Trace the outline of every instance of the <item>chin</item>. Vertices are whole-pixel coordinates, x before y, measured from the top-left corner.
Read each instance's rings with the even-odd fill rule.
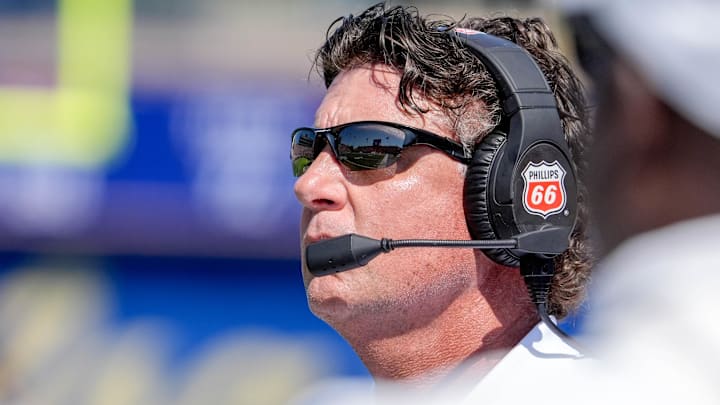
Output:
[[[358,274],[359,269],[353,273],[347,272],[318,277],[312,277],[307,281],[306,292],[309,308],[317,317],[334,326],[338,326],[361,315],[367,305],[365,301],[372,300],[365,288],[368,284],[363,279],[362,275]]]
[[[336,325],[353,317],[353,313],[350,303],[344,298],[336,295],[324,294],[315,294],[309,289],[307,293],[308,305],[313,314],[320,319],[331,325]]]
[[[334,327],[347,321],[353,318],[353,314],[350,308],[347,304],[347,302],[341,299],[333,299],[318,301],[309,298],[308,302],[311,312],[318,318],[324,321]]]

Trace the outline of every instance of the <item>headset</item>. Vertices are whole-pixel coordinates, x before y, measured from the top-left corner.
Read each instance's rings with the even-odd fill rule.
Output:
[[[511,239],[525,233],[547,229],[543,236],[544,244],[553,244],[553,253],[567,250],[577,215],[577,183],[568,145],[565,139],[554,95],[541,70],[530,55],[520,46],[510,41],[477,31],[455,28],[450,32],[484,64],[496,83],[502,114],[501,123],[477,144],[467,171],[464,193],[464,205],[468,227],[473,239]],[[521,257],[531,254],[542,259],[551,257],[545,245],[534,251],[511,249],[485,249],[486,255],[498,263],[513,267],[519,267]]]
[[[539,236],[521,248],[485,249],[485,254],[494,261],[506,266],[519,267],[531,297],[542,320],[569,344],[579,350],[581,346],[557,326],[548,313],[547,302],[555,266],[553,257],[567,250],[577,216],[577,181],[569,147],[564,135],[554,94],[541,70],[527,51],[513,42],[477,31],[455,28],[451,33],[484,64],[496,83],[502,114],[500,124],[477,144],[466,174],[464,193],[464,206],[467,225],[472,237],[479,240],[522,239],[525,234]]]

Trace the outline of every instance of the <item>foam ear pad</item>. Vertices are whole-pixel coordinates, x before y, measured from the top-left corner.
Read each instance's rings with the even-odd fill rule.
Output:
[[[488,191],[490,187],[491,172],[496,169],[496,157],[498,153],[505,145],[507,137],[503,132],[492,132],[484,137],[476,147],[472,160],[467,169],[464,188],[464,206],[467,225],[473,239],[486,240],[502,239],[496,233],[488,209]],[[485,255],[500,264],[512,267],[519,267],[519,259],[507,249],[489,249],[483,251]]]

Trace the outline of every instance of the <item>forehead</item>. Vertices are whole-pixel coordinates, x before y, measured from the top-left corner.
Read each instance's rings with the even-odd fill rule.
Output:
[[[316,113],[315,126],[321,128],[329,127],[352,122],[369,120],[388,121],[431,130],[442,134],[447,133],[446,116],[426,102],[430,111],[424,114],[410,113],[400,107],[398,96],[398,90],[401,77],[399,73],[390,67],[382,65],[366,65],[341,72],[335,79],[331,85]],[[425,102],[420,94],[415,93],[419,102]]]
[[[315,123],[316,127],[328,127],[355,121],[366,120],[392,120],[396,114],[400,112],[397,106],[397,95],[400,75],[388,69],[376,67],[364,66],[341,72],[332,83],[316,113]]]

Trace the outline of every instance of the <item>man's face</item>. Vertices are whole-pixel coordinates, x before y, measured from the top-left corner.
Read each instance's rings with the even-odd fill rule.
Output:
[[[389,168],[366,171],[351,171],[341,165],[327,145],[308,169],[296,182],[295,192],[303,207],[301,226],[301,246],[303,254],[307,245],[322,239],[352,233],[378,238],[385,237],[395,239],[416,238],[469,239],[462,204],[462,197],[465,166],[440,152],[425,146],[414,146],[403,150],[397,163]],[[451,249],[421,249],[407,248],[379,256],[364,267],[323,277],[313,277],[307,270],[303,259],[303,276],[311,309],[316,315],[334,325],[365,319],[377,319],[382,313],[386,320],[401,317],[421,322],[428,321],[456,297],[469,288],[477,288],[477,272],[475,262],[479,258],[471,250]],[[451,137],[441,113],[432,111],[422,116],[409,115],[401,110],[397,103],[399,75],[385,67],[367,66],[343,72],[334,80],[316,113],[315,126],[321,128],[363,120],[388,121],[425,129],[440,135]]]

